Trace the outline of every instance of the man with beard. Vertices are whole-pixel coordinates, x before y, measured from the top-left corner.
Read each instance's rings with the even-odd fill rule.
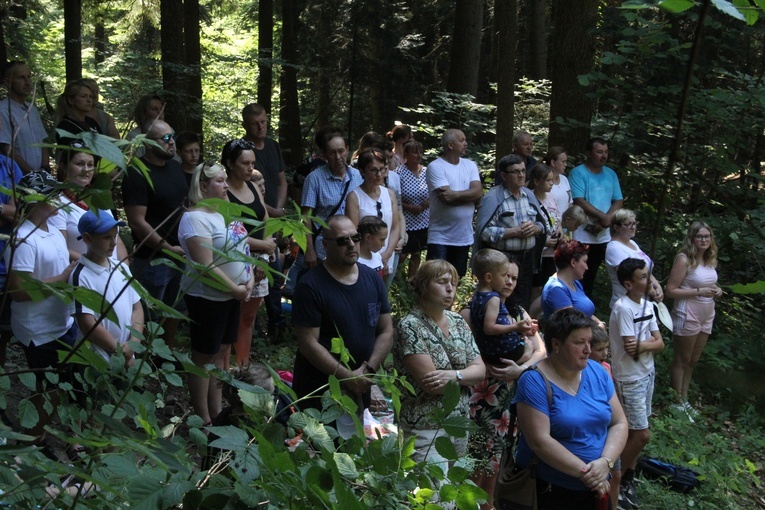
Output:
[[[128,169],[122,184],[123,201],[128,222],[133,237],[135,249],[131,271],[152,296],[169,306],[175,307],[180,286],[181,270],[176,261],[165,255],[164,249],[184,257],[177,235],[178,224],[183,213],[189,190],[181,165],[173,159],[176,152],[174,131],[165,121],[153,119],[144,127],[148,139],[155,141],[157,145],[147,145],[147,150],[141,160],[148,169],[151,185],[140,171],[132,167]],[[177,327],[177,320],[167,319],[164,324],[164,340],[172,348]],[[152,264],[152,260],[163,258],[171,260],[173,264]],[[150,320],[158,320],[153,315]]]
[[[604,260],[607,244],[611,239],[610,230],[612,213],[623,207],[623,197],[618,177],[614,170],[604,165],[608,160],[608,144],[603,138],[595,137],[588,141],[586,149],[587,161],[573,169],[569,176],[569,180],[574,204],[580,206],[588,216],[589,221],[578,229],[574,234],[574,239],[588,245],[588,268],[582,280],[584,290],[588,297],[593,298],[592,292],[598,269]]]
[[[293,301],[293,320],[298,347],[294,368],[293,388],[298,398],[305,397],[328,383],[329,376],[333,375],[341,381],[344,392],[359,404],[359,416],[369,404],[372,380],[364,376],[377,372],[392,347],[393,330],[390,306],[383,281],[375,271],[358,263],[358,247],[361,237],[352,221],[347,216],[337,215],[328,219],[322,242],[326,252],[324,263],[302,277],[295,290]],[[336,427],[342,437],[347,438],[355,433],[352,419],[347,415],[338,418]],[[333,338],[341,338],[350,355],[347,364],[341,362],[338,355],[332,353]],[[301,407],[321,408],[322,389],[312,398],[301,401]]]

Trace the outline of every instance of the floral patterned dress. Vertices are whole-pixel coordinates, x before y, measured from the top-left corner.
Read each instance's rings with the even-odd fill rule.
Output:
[[[509,438],[510,405],[514,396],[514,382],[508,382],[488,378],[470,388],[471,394],[469,400],[470,408],[469,412],[470,416],[479,427],[478,431],[471,433],[468,443],[468,455],[475,462],[474,471],[482,471],[488,476],[496,473],[499,467],[501,457]],[[510,310],[509,317],[511,324],[517,322],[519,317],[523,317],[523,309],[517,306]]]

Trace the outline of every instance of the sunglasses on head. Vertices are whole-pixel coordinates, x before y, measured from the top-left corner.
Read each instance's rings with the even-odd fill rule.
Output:
[[[170,141],[174,141],[176,137],[175,133],[169,133],[160,137],[156,137],[152,139],[164,141],[162,142],[166,143],[170,143]]]
[[[338,246],[341,247],[348,246],[351,241],[355,244],[360,242],[362,238],[362,235],[358,233],[350,236],[346,236],[334,238],[330,238],[326,237],[324,239],[328,241],[335,241]]]

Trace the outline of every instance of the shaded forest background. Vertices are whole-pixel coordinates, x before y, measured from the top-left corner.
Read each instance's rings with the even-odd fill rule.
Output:
[[[594,134],[610,140],[611,164],[620,173],[627,207],[637,210],[642,222],[639,243],[651,249],[659,279],[666,279],[677,246],[692,218],[703,218],[715,228],[720,246],[722,283],[731,286],[730,312],[732,340],[743,332],[761,330],[765,212],[761,192],[765,154],[765,24],[761,0],[565,1],[525,0],[399,0],[379,4],[357,0],[296,0],[292,1],[168,0],[115,1],[73,0],[1,0],[0,5],[0,60],[26,59],[38,80],[35,101],[51,127],[54,122],[52,107],[66,80],[86,76],[98,79],[105,109],[116,117],[121,133],[130,129],[134,103],[145,93],[158,93],[167,99],[166,118],[177,132],[189,130],[204,134],[204,156],[216,159],[223,142],[241,135],[240,112],[244,105],[257,100],[271,113],[271,134],[279,139],[291,170],[312,150],[311,138],[318,127],[333,123],[347,131],[351,146],[368,129],[385,133],[397,122],[412,124],[432,157],[438,152],[438,138],[445,127],[462,126],[470,140],[469,154],[489,174],[498,155],[509,153],[513,131],[527,129],[534,137],[537,158],[551,145],[564,145],[574,165],[580,161],[585,141]],[[755,343],[742,342],[731,354],[725,344],[719,350],[735,360],[759,360]]]

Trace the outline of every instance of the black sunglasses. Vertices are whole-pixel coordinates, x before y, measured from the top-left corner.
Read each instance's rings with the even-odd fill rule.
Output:
[[[382,210],[382,203],[379,201],[377,201],[376,204],[377,216],[378,218],[382,218],[383,215]]]
[[[175,133],[169,133],[159,137],[155,137],[151,139],[157,140],[161,140],[165,143],[170,143],[171,140],[174,141],[176,137]]]
[[[343,247],[348,246],[351,241],[355,244],[360,242],[362,238],[362,234],[357,233],[351,236],[346,236],[335,238],[330,238],[326,237],[323,239],[330,241],[335,241],[338,247]]]

